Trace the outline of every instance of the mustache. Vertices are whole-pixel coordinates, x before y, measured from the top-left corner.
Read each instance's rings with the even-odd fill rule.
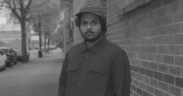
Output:
[[[85,34],[94,34],[96,33],[92,31],[89,31],[85,32]]]

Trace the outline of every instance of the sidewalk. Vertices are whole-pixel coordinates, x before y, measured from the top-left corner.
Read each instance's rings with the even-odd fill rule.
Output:
[[[64,54],[58,49],[57,49],[43,55],[43,58],[38,58],[34,53],[35,57],[33,59],[32,57],[29,63],[21,64],[19,64],[11,68],[0,73],[0,96],[57,96],[58,85],[58,81],[61,69],[62,63],[64,56]]]

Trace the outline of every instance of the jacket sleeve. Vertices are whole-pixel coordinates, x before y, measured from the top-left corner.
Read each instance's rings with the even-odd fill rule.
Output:
[[[67,80],[67,73],[66,69],[68,64],[68,56],[66,55],[64,60],[61,72],[59,80],[59,85],[58,96],[65,96],[66,84],[66,80],[67,82],[66,78]]]
[[[112,74],[111,78],[112,77],[111,81],[112,85],[112,93],[113,95],[111,96],[130,96],[130,89],[131,77],[130,70],[129,61],[127,56],[125,52],[123,50],[122,52],[118,52],[115,57],[114,60],[114,64],[112,65],[111,76]]]

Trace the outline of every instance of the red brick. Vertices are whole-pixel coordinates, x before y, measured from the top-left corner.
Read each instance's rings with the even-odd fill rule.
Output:
[[[183,55],[183,45],[179,46],[181,47],[181,55]]]
[[[146,89],[148,92],[153,94],[154,92],[154,90],[152,86],[150,86],[146,85]]]
[[[133,82],[134,86],[136,86],[138,82],[138,81],[134,79]]]
[[[155,62],[159,62],[162,63],[163,61],[163,56],[159,54],[157,55],[155,55]]]
[[[158,71],[166,73],[168,73],[168,66],[163,64],[158,64]]]
[[[148,30],[141,30],[139,33],[140,36],[143,37],[147,37],[148,35]]]
[[[142,64],[144,68],[148,68],[149,66],[148,62],[144,61],[142,61]]]
[[[181,68],[180,67],[170,66],[169,67],[169,73],[173,75],[180,76],[181,76]]]
[[[137,87],[136,90],[137,93],[141,96],[142,94],[142,90],[141,89]]]
[[[169,25],[165,27],[165,31],[166,33],[164,34],[171,34],[180,33],[181,27],[181,25],[179,24],[171,24],[173,25]]]
[[[153,77],[154,74],[153,71],[149,70],[146,70],[146,75],[150,77]]]
[[[138,76],[139,75],[135,72],[134,71],[132,77],[133,77],[132,81],[133,79],[133,85],[135,83],[134,80],[136,80]]]
[[[163,62],[167,64],[174,64],[175,58],[174,60],[174,56],[172,56],[164,55],[163,58]]]
[[[183,66],[183,56],[176,56],[175,59],[175,64],[181,66]]]
[[[157,89],[155,89],[154,92],[155,96],[163,96],[164,93],[162,93],[164,92]]]
[[[183,88],[183,78],[176,77],[175,80],[176,85],[182,88]]]
[[[158,21],[159,24],[157,25],[161,26],[168,25],[173,23],[173,16],[169,15],[161,17],[158,19]]]
[[[174,77],[171,75],[167,74],[163,74],[163,81],[164,81],[170,84],[175,84],[175,77]]]
[[[183,78],[183,68],[181,68],[181,73]]]
[[[158,87],[165,91],[168,91],[168,84],[163,82],[158,82]]]
[[[158,17],[167,15],[169,12],[170,11],[165,8],[167,7],[161,7],[163,8],[159,8],[159,9],[155,11],[155,16]]]
[[[153,44],[162,44],[163,40],[163,38],[161,37],[153,37],[152,39],[151,37],[152,43]]]
[[[178,12],[180,9],[179,4],[180,3],[176,2],[174,3],[167,7],[169,8],[166,8],[171,12],[169,13],[173,13],[171,14]]]
[[[181,24],[181,33],[183,33],[183,24]]]
[[[150,62],[149,64],[149,68],[152,70],[157,70],[158,69],[158,65],[155,63]]]
[[[131,96],[142,96],[136,93],[133,93],[135,94]]]
[[[178,34],[176,35],[175,36],[175,44],[183,44],[183,34]]]
[[[162,40],[162,44],[174,44],[174,36],[163,36]]]
[[[153,72],[154,74],[154,78],[158,80],[162,80],[163,78],[163,74],[159,72]]]
[[[154,59],[152,54],[147,54],[146,59],[151,61],[155,60]]]
[[[180,55],[181,53],[181,47],[179,46],[172,45],[168,46],[169,48],[168,47],[169,53],[169,55]]]
[[[174,23],[175,23],[183,21],[183,11],[181,12],[177,12],[179,13],[174,14],[174,19],[173,17]]]
[[[157,85],[157,80],[154,79],[150,79],[150,85],[156,87]]]
[[[157,53],[157,47],[155,46],[148,46],[146,47],[147,51],[146,49],[147,53]]]
[[[149,78],[144,76],[142,79],[142,82],[144,82],[148,84],[149,82]]]
[[[166,46],[158,46],[158,53],[161,54],[168,54],[168,47]]]
[[[138,54],[140,55],[140,59],[145,59],[145,54],[144,53],[142,54]]]
[[[150,36],[154,36],[167,35],[178,33],[180,33],[181,28],[180,25],[181,24],[173,24],[175,25],[171,25],[160,27],[151,31],[150,32]]]
[[[157,1],[150,3],[149,6],[151,9],[156,9],[162,6],[161,0],[160,1],[158,0]]]
[[[163,5],[165,5],[170,4],[175,2],[175,0],[161,0]]]
[[[136,76],[136,79],[141,81],[142,79],[142,75],[137,74],[139,75]],[[141,71],[140,69],[139,71]],[[141,74],[143,74],[142,72]]]
[[[175,95],[176,96],[181,96],[181,89],[177,87],[175,87],[171,85],[169,87],[169,92]]]
[[[164,96],[171,96],[173,95],[167,92],[162,95]]]
[[[145,89],[145,83],[139,82],[138,83],[138,87],[142,89]]]

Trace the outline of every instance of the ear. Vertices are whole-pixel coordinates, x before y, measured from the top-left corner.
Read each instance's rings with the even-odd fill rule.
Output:
[[[75,23],[78,28],[79,26],[79,18],[77,16],[75,19]]]

